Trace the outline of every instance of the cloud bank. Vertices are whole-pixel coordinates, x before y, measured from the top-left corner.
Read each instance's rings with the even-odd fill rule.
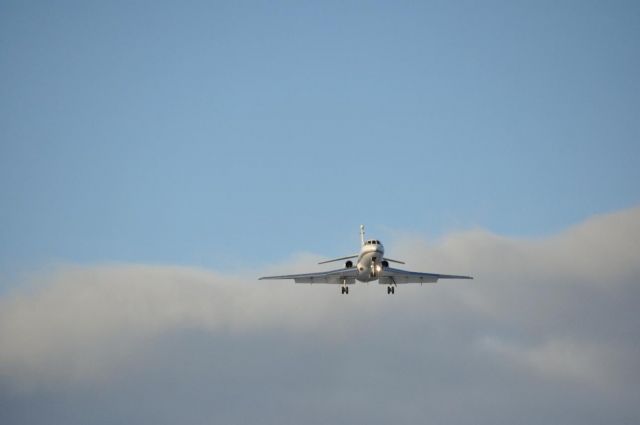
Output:
[[[64,266],[32,278],[23,288],[0,299],[0,414],[3,423],[227,423],[412,423],[428,421],[436,423],[637,423],[640,419],[640,313],[640,207],[593,218],[558,235],[538,240],[515,240],[479,230],[454,233],[435,243],[404,236],[387,243],[387,250],[415,270],[473,274],[476,280],[401,287],[393,297],[376,284],[355,286],[349,296],[341,296],[335,286],[255,281],[264,270],[231,277],[207,270],[184,267],[119,264],[92,266]],[[281,272],[314,268],[315,256],[306,254],[272,268]]]

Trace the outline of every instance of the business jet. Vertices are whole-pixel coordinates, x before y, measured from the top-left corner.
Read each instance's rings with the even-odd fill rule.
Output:
[[[364,224],[360,228],[361,248],[359,254],[323,261],[317,264],[323,264],[346,260],[344,268],[324,272],[260,277],[260,280],[270,279],[274,280],[291,279],[296,283],[304,283],[341,284],[341,294],[349,294],[349,285],[355,284],[356,281],[367,282],[378,280],[380,285],[387,285],[387,294],[394,294],[398,284],[421,283],[434,283],[441,279],[474,279],[470,276],[465,276],[415,272],[398,269],[389,267],[389,263],[406,264],[403,262],[385,257],[383,244],[378,240],[365,240]],[[357,259],[354,265],[353,259]]]

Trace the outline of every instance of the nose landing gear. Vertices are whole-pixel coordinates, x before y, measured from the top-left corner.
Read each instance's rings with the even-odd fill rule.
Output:
[[[390,284],[387,289],[387,293],[390,294],[394,294],[395,292],[395,287],[391,286]]]

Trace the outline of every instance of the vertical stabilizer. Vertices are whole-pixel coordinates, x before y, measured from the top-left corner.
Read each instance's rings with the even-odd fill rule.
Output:
[[[360,232],[361,242],[361,246],[364,246],[365,242],[365,227],[364,225],[360,225]]]

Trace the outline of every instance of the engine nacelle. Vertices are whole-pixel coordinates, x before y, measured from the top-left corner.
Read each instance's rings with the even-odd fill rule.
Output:
[[[349,260],[350,261],[346,261],[345,266],[346,268],[350,268],[353,267],[353,262]]]
[[[389,265],[388,261],[384,260],[381,263],[381,264],[384,268],[388,268],[389,266]]]

